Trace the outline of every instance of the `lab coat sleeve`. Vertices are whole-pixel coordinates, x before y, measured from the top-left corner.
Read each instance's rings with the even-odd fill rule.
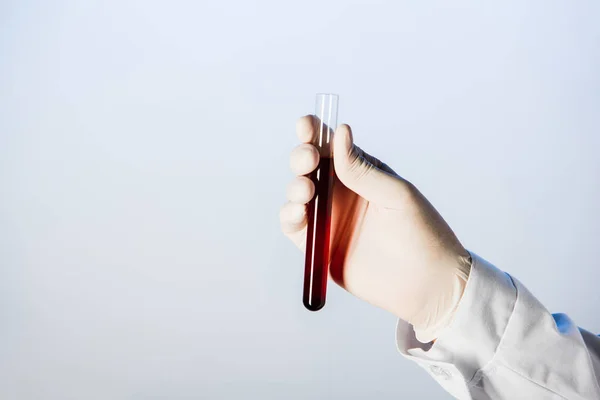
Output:
[[[402,355],[420,365],[443,387],[458,399],[600,399],[600,337],[580,328],[565,314],[550,314],[544,307],[518,280],[503,272],[472,252],[473,263],[466,287],[451,325],[442,331],[433,344],[422,344],[416,338],[412,326],[402,320],[398,321],[396,336],[398,349]]]

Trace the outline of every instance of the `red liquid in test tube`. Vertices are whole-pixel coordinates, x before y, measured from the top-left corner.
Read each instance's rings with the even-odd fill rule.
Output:
[[[305,268],[303,298],[303,303],[308,310],[317,311],[325,306],[330,255],[330,234],[332,199],[333,195],[334,167],[332,149],[333,135],[337,122],[338,96],[334,94],[318,94],[316,98],[316,107],[315,136],[313,144],[319,149],[320,159],[318,167],[309,176],[315,185],[315,194],[307,206],[307,216],[308,222],[305,261]]]

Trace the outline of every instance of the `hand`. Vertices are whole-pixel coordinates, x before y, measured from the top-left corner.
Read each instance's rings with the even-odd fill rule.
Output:
[[[413,325],[418,339],[425,343],[436,338],[437,333],[450,322],[461,297],[470,271],[470,256],[441,216],[422,194],[409,182],[398,175],[386,165],[354,145],[352,132],[348,125],[340,125],[335,132],[333,145],[335,176],[332,210],[330,276],[340,286],[356,296],[374,305],[389,311]],[[287,202],[280,211],[281,230],[304,252],[306,239],[306,205],[314,195],[314,184],[306,176],[318,166],[319,152],[311,143],[314,137],[313,116],[305,116],[297,122],[297,134],[302,143],[291,152],[290,166],[297,177],[287,187]]]

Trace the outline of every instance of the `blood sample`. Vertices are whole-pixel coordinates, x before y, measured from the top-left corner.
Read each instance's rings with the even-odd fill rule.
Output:
[[[315,194],[307,206],[307,216],[308,222],[307,231],[303,301],[305,307],[312,311],[318,311],[325,305],[330,255],[330,234],[332,199],[333,195],[334,167],[332,149],[333,132],[337,123],[338,96],[334,94],[317,94],[316,99],[315,137],[313,143],[319,151],[320,159],[318,167],[309,176],[315,185]]]

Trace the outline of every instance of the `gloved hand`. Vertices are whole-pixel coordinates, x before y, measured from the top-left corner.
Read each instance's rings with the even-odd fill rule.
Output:
[[[425,343],[435,339],[441,330],[450,323],[463,292],[470,272],[470,256],[441,216],[422,194],[409,182],[398,175],[386,165],[354,145],[352,132],[348,125],[341,125],[336,130],[333,144],[334,164],[336,175],[332,209],[330,277],[339,285],[356,296],[374,305],[389,311],[413,325],[418,340]],[[288,203],[283,206],[280,213],[282,231],[304,252],[306,239],[306,205],[314,194],[314,184],[306,176],[318,166],[319,152],[311,143],[315,134],[313,127],[313,116],[304,116],[297,122],[297,134],[302,143],[292,151],[290,165],[296,177],[287,188]]]

